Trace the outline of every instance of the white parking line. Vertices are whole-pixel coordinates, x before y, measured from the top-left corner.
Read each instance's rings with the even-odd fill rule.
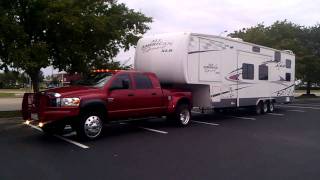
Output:
[[[206,122],[202,121],[198,121],[192,120],[192,122],[199,123],[199,124],[203,124],[215,126],[219,126],[219,124]]]
[[[293,103],[295,104],[290,104],[292,105],[305,106],[303,105],[313,106],[320,107],[320,105],[318,104],[307,103],[305,104]]]
[[[295,112],[299,112],[303,113],[307,111],[299,110],[286,110],[288,111]]]
[[[60,139],[75,145],[85,149],[88,149],[90,147],[83,144],[77,142],[63,137],[59,135],[53,135],[56,137]]]
[[[203,114],[203,113],[195,111],[191,111],[192,113],[199,114]]]
[[[307,109],[320,110],[320,107],[315,107],[301,106],[286,105],[278,105],[276,106],[283,107],[290,107],[303,109]]]
[[[77,142],[63,137],[58,135],[53,135],[53,136],[65,141],[75,145],[82,148],[87,149],[90,147],[83,144]],[[30,124],[23,123],[39,131],[43,132],[44,131],[40,128],[34,125]]]
[[[168,134],[168,132],[164,131],[157,130],[155,129],[149,128],[138,126],[138,128],[149,131],[163,134]]]
[[[143,127],[141,126],[134,126],[136,127],[140,129],[141,129],[153,132],[164,134],[168,134],[168,132],[155,129]],[[129,123],[123,122],[118,123],[124,125],[129,125]]]
[[[266,113],[270,115],[280,116],[284,116],[284,114],[276,113]]]
[[[72,132],[71,132],[67,134],[63,134],[63,137],[69,137],[77,135],[76,134],[76,132],[74,131]]]
[[[239,116],[229,116],[229,117],[241,119],[250,120],[256,120],[256,118],[247,117]]]

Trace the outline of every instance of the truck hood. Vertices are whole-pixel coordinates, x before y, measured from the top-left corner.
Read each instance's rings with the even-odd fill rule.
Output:
[[[82,86],[71,86],[67,87],[63,87],[50,89],[45,91],[47,93],[58,93],[62,95],[63,97],[67,97],[76,96],[76,97],[85,95],[92,94],[101,93],[102,90],[101,89],[96,87]]]

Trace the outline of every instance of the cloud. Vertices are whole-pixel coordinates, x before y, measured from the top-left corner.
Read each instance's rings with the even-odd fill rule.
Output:
[[[183,31],[210,34],[219,34],[226,30],[230,33],[236,30],[253,26],[259,23],[264,23],[265,25],[269,25],[278,20],[287,20],[301,25],[310,26],[319,23],[320,12],[317,7],[320,7],[320,1],[304,0],[292,0],[288,1],[274,0],[262,0],[260,1],[254,0],[178,0],[174,1],[170,0],[154,0],[150,1],[146,0],[119,0],[120,3],[124,3],[130,8],[140,11],[148,16],[153,17],[154,21],[151,25],[151,30],[147,32],[147,35],[169,32],[179,32]],[[132,49],[128,52],[119,54],[123,59],[129,59],[127,57],[134,57],[134,49]]]
[[[320,15],[319,6],[320,8],[320,1],[308,0],[291,0],[289,1],[273,0],[191,0],[119,0],[118,3],[124,3],[130,8],[140,11],[148,16],[153,17],[154,21],[151,25],[151,30],[147,32],[147,35],[169,32],[179,32],[183,31],[218,35],[226,29],[229,33],[240,29],[250,27],[262,22],[266,25],[269,25],[278,20],[282,20],[286,19],[294,23],[307,26],[311,26],[319,23]],[[134,54],[134,48],[132,48],[127,52],[121,52],[115,59],[119,61],[124,62],[131,58],[130,62],[127,64],[133,64]]]

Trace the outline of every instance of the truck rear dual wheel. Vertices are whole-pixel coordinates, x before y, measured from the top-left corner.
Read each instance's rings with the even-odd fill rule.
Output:
[[[102,134],[103,126],[103,117],[100,113],[94,112],[90,112],[85,114],[80,117],[80,120],[76,126],[76,129],[77,135],[80,139],[85,140],[92,140],[97,138]]]
[[[173,114],[173,119],[176,123],[177,125],[182,126],[186,126],[190,123],[191,117],[191,112],[188,104],[179,104],[177,108],[174,115]]]

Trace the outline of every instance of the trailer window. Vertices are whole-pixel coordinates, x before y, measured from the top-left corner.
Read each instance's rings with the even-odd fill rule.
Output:
[[[286,60],[286,68],[291,68],[291,60],[287,59]]]
[[[291,73],[286,73],[285,77],[286,81],[291,81]]]
[[[135,73],[134,78],[136,84],[136,88],[139,89],[151,89],[153,88],[152,83],[148,76],[147,76],[143,74],[136,74]]]
[[[259,80],[268,80],[268,66],[264,65],[259,65]]]
[[[248,79],[253,80],[254,78],[254,65],[252,64],[243,63],[242,66],[242,78],[244,79]]]
[[[274,55],[274,59],[276,62],[280,62],[281,60],[281,52],[277,51],[276,51]]]
[[[260,50],[260,47],[256,46],[253,46],[252,49],[253,52],[258,52],[259,54]]]

